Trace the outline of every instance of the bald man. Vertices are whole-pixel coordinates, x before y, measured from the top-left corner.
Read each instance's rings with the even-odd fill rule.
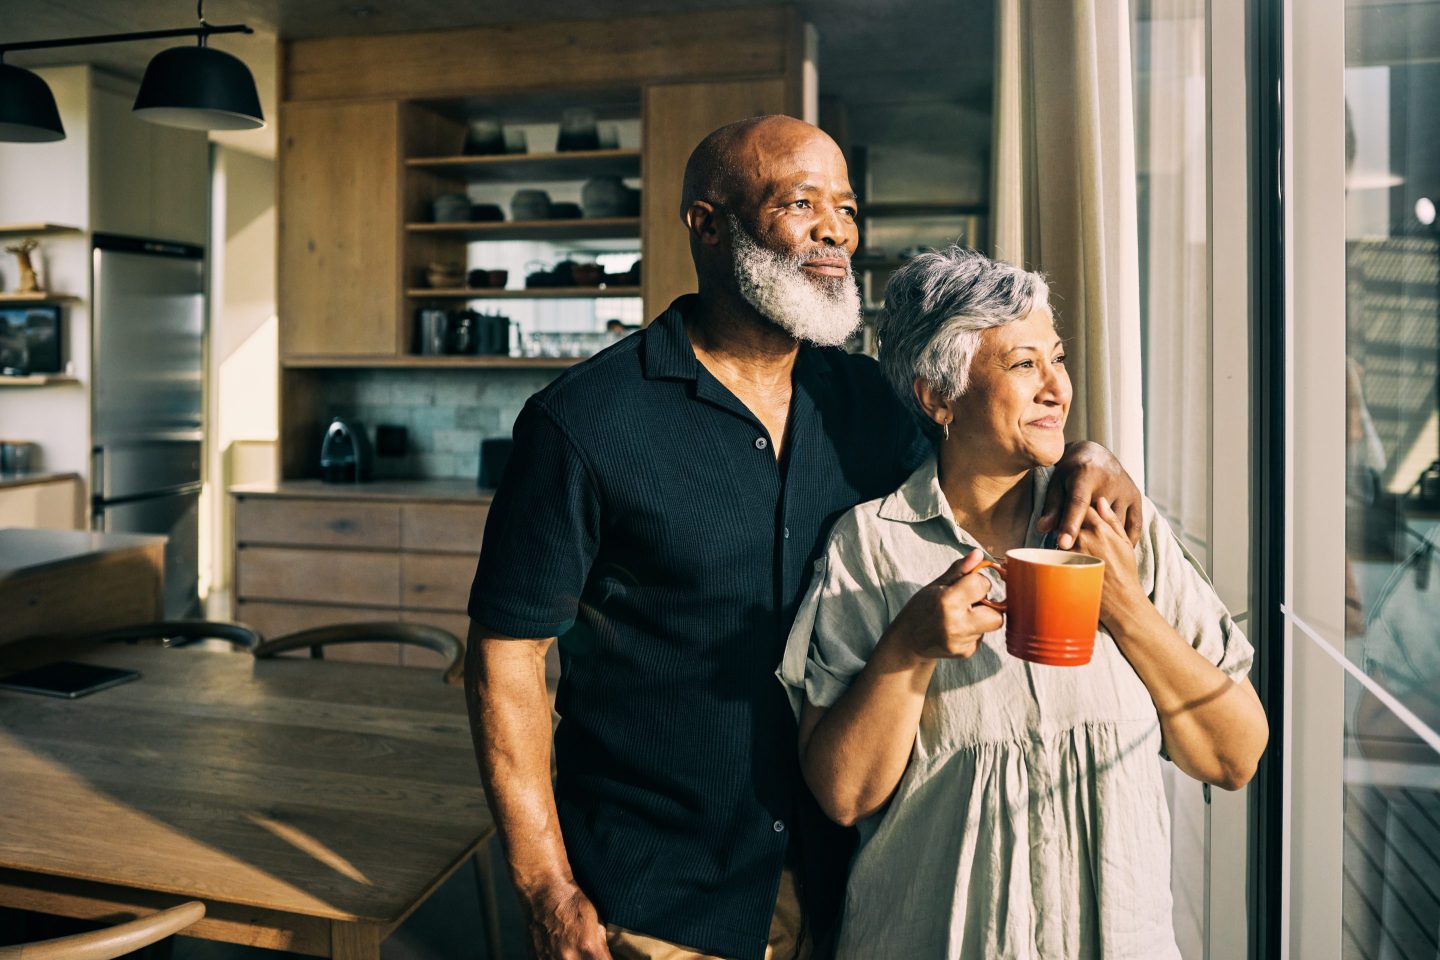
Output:
[[[516,423],[514,451],[490,512],[470,602],[467,689],[480,769],[539,958],[795,958],[825,952],[836,926],[849,837],[823,819],[800,779],[793,717],[774,672],[796,609],[833,520],[854,505],[892,492],[932,449],[871,359],[837,349],[859,325],[860,299],[849,261],[858,241],[856,200],[839,147],[819,129],[789,117],[761,117],[722,127],[699,144],[687,164],[681,211],[698,277],[698,294],[680,298],[647,328],[575,367],[530,399]],[[1069,496],[1060,537],[1075,535],[1085,506],[1098,496],[1138,507],[1138,492],[1107,452],[1078,444],[1056,470]],[[562,665],[554,743],[558,776],[550,781],[551,717],[545,686],[544,653],[558,639]]]

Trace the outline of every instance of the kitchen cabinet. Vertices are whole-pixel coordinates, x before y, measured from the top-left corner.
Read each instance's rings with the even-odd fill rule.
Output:
[[[303,481],[235,487],[236,619],[271,637],[331,624],[397,620],[435,625],[464,640],[470,626],[466,608],[490,499],[472,485],[457,483],[391,483],[340,486]],[[325,651],[328,658],[439,668],[439,657],[427,650],[388,644],[341,645]]]
[[[83,515],[80,480],[77,474],[36,474],[27,476],[9,477],[0,476],[0,528],[77,530],[81,528]]]
[[[280,108],[278,250],[279,260],[278,293],[282,358],[325,355],[393,357],[401,350],[398,317],[401,310],[398,228],[400,221],[400,103],[390,102],[285,103]]]

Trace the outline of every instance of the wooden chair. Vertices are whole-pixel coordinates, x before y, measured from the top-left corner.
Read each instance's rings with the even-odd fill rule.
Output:
[[[191,901],[142,918],[105,929],[43,941],[13,946],[0,946],[0,960],[112,960],[156,943],[192,925],[205,915],[204,903]]]
[[[330,645],[349,643],[392,643],[422,647],[433,651],[448,659],[441,678],[448,684],[459,684],[463,677],[464,648],[460,640],[446,630],[431,625],[391,621],[323,626],[294,633],[261,642],[253,651],[255,658],[268,658],[281,653],[309,647],[313,658],[323,659],[323,648]]]
[[[259,646],[263,639],[257,631],[245,625],[231,622],[196,620],[175,620],[140,624],[108,631],[94,638],[95,642],[137,642],[147,640],[160,640],[163,645],[180,647],[211,639],[221,640],[241,649],[252,650]]]

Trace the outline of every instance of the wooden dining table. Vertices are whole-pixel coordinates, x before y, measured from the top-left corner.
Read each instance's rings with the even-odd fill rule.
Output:
[[[287,658],[256,660],[246,653],[107,644],[74,659],[139,670],[141,679],[70,701],[0,689],[0,906],[101,921],[146,914],[194,898],[206,903],[206,915],[185,935],[320,956],[375,959],[383,940],[494,833],[475,764],[462,693],[429,670]]]

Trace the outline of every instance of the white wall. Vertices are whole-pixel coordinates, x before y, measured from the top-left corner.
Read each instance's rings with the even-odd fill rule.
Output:
[[[64,349],[81,383],[38,387],[0,387],[0,437],[39,442],[39,469],[89,473],[89,312],[90,266],[88,233],[79,232],[42,238],[40,249],[32,256],[43,287],[82,298],[65,306]],[[91,72],[87,66],[36,69],[52,90],[68,137],[52,144],[0,143],[0,224],[47,222],[77,227],[82,231],[90,229],[89,205]],[[0,252],[0,286],[9,291],[19,284],[14,255]]]
[[[202,500],[202,583],[209,594],[227,594],[231,578],[230,561],[233,540],[226,484],[249,478],[231,476],[234,464],[249,459],[230,456],[233,447],[252,441],[275,441],[278,430],[278,327],[276,317],[276,226],[275,161],[227,146],[212,146],[211,332],[208,377],[209,383],[207,485]],[[227,615],[225,610],[212,605],[211,615]]]

